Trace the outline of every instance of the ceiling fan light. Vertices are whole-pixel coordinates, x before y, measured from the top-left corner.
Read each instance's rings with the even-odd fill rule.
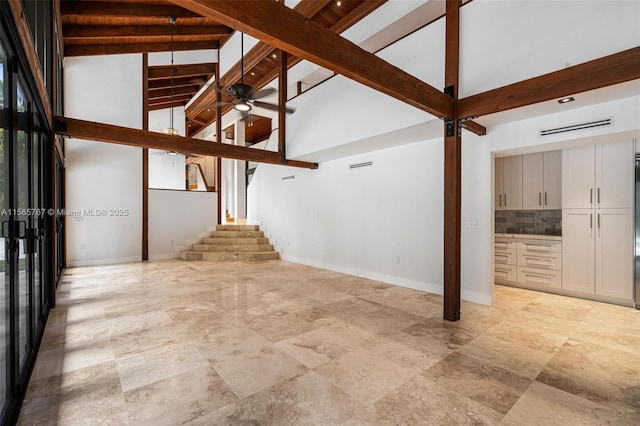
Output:
[[[235,104],[233,108],[237,110],[238,111],[244,112],[252,110],[251,109],[251,105],[244,101],[243,101]]]
[[[164,133],[170,135],[179,135],[179,133],[178,129],[170,127],[164,130]]]

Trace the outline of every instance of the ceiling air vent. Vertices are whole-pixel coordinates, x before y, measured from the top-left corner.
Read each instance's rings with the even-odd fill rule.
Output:
[[[349,167],[351,169],[359,168],[373,165],[373,162],[371,161],[367,162],[353,164],[350,164]]]
[[[295,179],[295,175],[289,175],[291,176],[286,176],[282,177],[282,180],[286,180]]]
[[[602,119],[578,124],[574,125],[566,126],[550,129],[546,129],[540,130],[540,137],[545,136],[582,130],[593,128],[610,126],[613,125],[613,119],[611,116],[610,118]]]

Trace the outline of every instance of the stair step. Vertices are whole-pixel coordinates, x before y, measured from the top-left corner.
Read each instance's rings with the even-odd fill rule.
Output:
[[[257,225],[217,225],[216,227],[216,231],[259,231],[259,226]]]
[[[211,233],[211,237],[218,238],[263,238],[265,234],[261,231],[244,231],[240,230],[228,231],[216,230]]]
[[[194,244],[193,247],[193,251],[202,252],[268,252],[274,250],[273,245],[269,244],[243,245],[230,245],[208,244]]]
[[[279,259],[279,255],[276,251],[264,252],[246,252],[242,253],[232,252],[206,252],[184,251],[181,254],[182,259],[187,260],[219,261],[252,261],[275,260]]]
[[[268,238],[232,238],[226,237],[222,238],[208,237],[203,239],[203,243],[206,244],[229,245],[251,245],[268,244],[269,242]]]

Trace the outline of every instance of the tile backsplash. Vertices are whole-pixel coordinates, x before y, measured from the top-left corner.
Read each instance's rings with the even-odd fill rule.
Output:
[[[495,233],[524,234],[562,236],[562,209],[557,210],[507,210],[495,212]]]

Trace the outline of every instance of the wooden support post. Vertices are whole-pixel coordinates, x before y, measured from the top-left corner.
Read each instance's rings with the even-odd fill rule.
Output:
[[[148,171],[149,161],[149,152],[148,148],[142,148],[142,257],[143,261],[149,260],[148,243],[148,229],[149,210],[148,199],[149,175]],[[142,92],[143,99],[142,118],[142,130],[148,130],[148,98],[149,94],[148,87],[148,53],[143,53],[142,60],[143,85]]]
[[[278,150],[281,155],[281,159],[283,164],[287,163],[286,152],[286,111],[285,113],[287,98],[287,62],[288,56],[287,52],[280,50],[279,55],[278,102],[279,109],[278,112]]]
[[[216,165],[216,179],[217,201],[217,223],[222,225],[222,158],[218,155]],[[217,143],[223,143],[222,126],[222,107],[218,102],[216,106],[216,135]],[[214,71],[216,88],[216,97],[218,101],[221,99],[220,94],[221,87],[220,82],[220,67],[219,63],[220,59],[220,50],[218,50],[218,61],[216,62]]]
[[[454,101],[454,116],[445,119],[444,155],[444,303],[443,318],[450,321],[460,320],[461,292],[460,272],[461,264],[460,258],[461,220],[461,142],[457,111],[459,63],[459,0],[446,0],[446,41],[445,64],[445,91]]]

